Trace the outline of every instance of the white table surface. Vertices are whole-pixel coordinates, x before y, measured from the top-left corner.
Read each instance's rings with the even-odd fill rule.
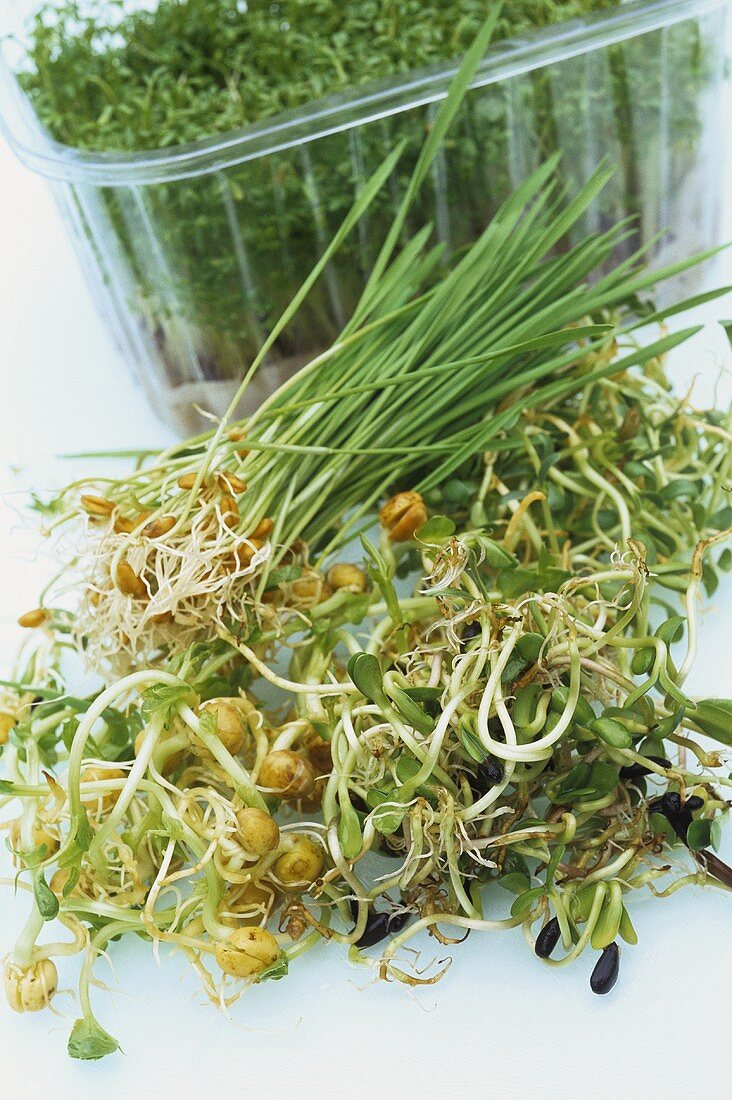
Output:
[[[77,1013],[71,994],[55,998],[59,1015],[15,1016],[0,999],[0,1095],[90,1098],[235,1096],[364,1097],[378,1093],[400,1097],[570,1097],[690,1098],[729,1095],[729,995],[732,990],[732,898],[712,890],[686,890],[665,902],[641,901],[632,909],[641,944],[624,949],[620,981],[611,995],[598,999],[588,989],[591,958],[555,973],[534,961],[519,932],[471,938],[453,951],[453,968],[440,984],[415,993],[398,985],[372,984],[369,974],[350,966],[341,948],[325,947],[301,960],[285,981],[254,989],[224,1018],[205,1001],[184,962],[163,952],[157,968],[146,944],[121,945],[114,951],[115,975],[103,964],[98,969],[112,989],[93,997],[101,1023],[122,1043],[125,1053],[94,1064],[73,1063],[65,1054],[66,1036]],[[66,451],[162,444],[171,437],[148,410],[97,318],[46,187],[0,147],[0,666],[7,667],[21,631],[13,624],[18,614],[36,604],[38,589],[53,567],[48,551],[18,517],[25,487],[46,490],[68,479],[74,467],[54,457]],[[699,695],[730,693],[729,630],[732,584],[727,582],[704,613],[701,653],[688,688]],[[680,383],[701,374],[698,399],[710,391],[726,352],[718,329],[709,329],[675,359]],[[28,903],[6,889],[0,896],[0,955],[11,949]],[[732,296],[705,311],[705,317],[732,316]],[[74,985],[75,962],[62,969],[62,984]],[[728,373],[720,385],[720,397],[731,392]],[[0,875],[8,873],[9,861],[1,852]]]

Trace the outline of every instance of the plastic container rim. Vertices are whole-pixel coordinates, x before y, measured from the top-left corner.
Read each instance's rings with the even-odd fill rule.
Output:
[[[336,93],[245,127],[167,149],[113,153],[86,152],[53,140],[43,127],[3,55],[0,43],[0,126],[19,158],[34,171],[54,180],[98,186],[135,186],[178,181],[215,172],[439,101],[445,97],[458,63],[447,63],[370,83],[358,89]],[[487,86],[690,19],[731,4],[732,0],[634,0],[609,13],[601,13],[549,27],[519,40],[507,40],[490,50],[471,84],[474,88]]]

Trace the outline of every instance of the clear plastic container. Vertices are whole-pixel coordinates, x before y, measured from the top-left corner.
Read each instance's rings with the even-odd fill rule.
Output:
[[[366,178],[397,139],[407,138],[407,150],[392,182],[339,253],[259,375],[249,400],[256,400],[334,338],[356,300],[430,120],[456,68],[451,64],[331,97],[249,127],[187,146],[136,154],[90,154],[56,143],[42,127],[16,77],[23,53],[11,39],[0,52],[0,121],[20,159],[49,179],[102,312],[160,415],[185,432],[201,426],[200,407],[220,415],[266,332],[320,254]],[[584,181],[603,156],[618,166],[616,174],[579,231],[591,231],[631,214],[638,220],[627,250],[670,230],[652,249],[653,263],[665,263],[718,243],[723,171],[725,32],[731,0],[646,0],[493,47],[484,62],[413,214],[413,226],[432,221],[436,237],[453,249],[473,239],[511,188],[547,154],[564,149],[560,176],[572,187]]]

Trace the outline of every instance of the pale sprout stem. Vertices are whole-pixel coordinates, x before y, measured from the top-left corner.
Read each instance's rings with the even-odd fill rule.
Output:
[[[534,761],[548,754],[552,746],[561,739],[571,723],[580,693],[580,660],[576,642],[572,640],[571,647],[570,670],[570,683],[567,701],[556,725],[551,732],[538,740],[526,745],[505,745],[492,738],[488,725],[489,712],[496,686],[500,681],[500,670],[489,696],[490,682],[482,698],[478,715],[478,731],[481,741],[488,751],[504,760],[525,761]],[[492,672],[491,681],[503,658],[503,653]]]
[[[188,706],[184,704],[179,707],[178,712],[183,720],[214,757],[230,778],[238,794],[246,804],[266,810],[266,804],[263,797],[256,787],[250,775],[243,767],[228,751],[218,738],[204,730],[200,720]]]
[[[72,812],[78,812],[80,808],[79,783],[84,751],[87,741],[96,722],[107,708],[113,704],[115,700],[129,692],[151,683],[157,683],[185,688],[187,686],[177,677],[160,670],[148,669],[132,673],[104,689],[84,715],[75,734],[69,755],[68,778],[69,800]]]
[[[351,683],[310,684],[298,683],[279,676],[275,673],[244,643],[239,641],[226,630],[220,628],[220,634],[233,648],[237,649],[260,674],[272,684],[294,694],[300,694],[317,696],[344,695],[356,693],[357,689]]]
[[[482,815],[489,807],[497,802],[511,782],[515,771],[515,761],[508,759],[505,764],[503,779],[471,806],[463,811],[461,815],[464,821],[471,821]],[[507,747],[516,746],[517,742],[515,729],[503,699],[499,698],[496,704],[497,713],[501,722],[506,738]]]
[[[102,849],[105,842],[122,822],[138,789],[139,783],[147,769],[162,729],[162,721],[152,720],[146,731],[139,751],[126,780],[111,812],[104,823],[97,829],[89,851],[89,858],[97,863],[102,856]]]
[[[621,853],[616,859],[595,871],[591,872],[584,880],[584,885],[588,885],[595,882],[599,882],[615,878],[636,856],[635,850],[630,849]]]

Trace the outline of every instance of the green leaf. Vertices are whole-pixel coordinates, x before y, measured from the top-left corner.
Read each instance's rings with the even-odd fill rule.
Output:
[[[428,544],[438,544],[443,542],[450,538],[455,532],[456,526],[453,520],[443,515],[436,515],[429,518],[416,532],[416,537],[418,541]]]
[[[512,717],[515,725],[519,728],[528,727],[535,718],[539,699],[542,693],[541,685],[533,682],[519,689],[515,694]]]
[[[544,887],[535,887],[524,891],[517,898],[512,905],[511,910],[511,916],[520,916],[527,913],[534,907],[534,903],[540,898],[546,895],[546,891]],[[505,884],[500,878],[498,882],[505,886]]]
[[[574,895],[572,899],[571,908],[573,919],[578,922],[583,922],[587,920],[591,911],[594,900],[596,889],[595,884],[583,888]]]
[[[183,841],[185,838],[185,831],[183,823],[180,819],[171,816],[167,811],[163,811],[161,818],[161,826],[169,838],[178,841]]]
[[[676,841],[676,835],[669,821],[663,814],[657,813],[652,813],[649,817],[649,829],[654,836],[664,836],[670,844]]]
[[[554,801],[561,802],[570,801],[594,792],[589,785],[591,770],[590,765],[583,763],[579,763],[572,768],[558,789]]]
[[[588,700],[583,696],[579,696],[573,714],[573,720],[585,726],[590,725],[596,718],[596,714]],[[561,686],[552,691],[550,699],[550,711],[558,715],[562,713],[567,705],[569,698],[569,687]]]
[[[478,487],[476,483],[465,481],[459,478],[452,478],[443,486],[442,495],[444,500],[451,504],[459,506],[464,506],[468,505],[477,492]]]
[[[538,633],[529,632],[521,636],[518,640],[515,648],[520,657],[527,663],[534,663],[538,660],[545,641],[544,636]]]
[[[623,724],[612,718],[599,718],[588,724],[588,728],[601,740],[613,748],[621,749],[628,748],[632,745],[632,737],[629,731]]]
[[[685,716],[686,712],[686,708],[682,705],[675,712],[659,722],[652,728],[652,737],[661,748],[660,752],[650,752],[643,748],[642,749],[645,755],[664,755],[662,742],[664,738],[671,736],[678,728]]]
[[[396,589],[393,582],[391,570],[383,557],[365,534],[361,534],[360,540],[367,558],[366,569],[368,576],[381,593],[392,621],[398,626],[402,624],[403,618],[401,606]]]
[[[527,663],[518,653],[512,653],[509,658],[505,666],[501,675],[501,680],[502,684],[510,684],[519,677],[526,667]]]
[[[13,782],[6,780],[0,780],[0,794],[5,795],[5,794],[10,795],[14,794],[15,787]]]
[[[732,700],[726,699],[708,699],[698,703],[695,710],[689,712],[686,720],[701,732],[727,745],[732,745]]]
[[[623,906],[622,913],[619,925],[619,933],[622,939],[627,943],[635,946],[638,942],[638,936],[625,906]]]
[[[34,895],[39,912],[45,921],[53,920],[58,914],[60,908],[58,899],[50,889],[46,882],[42,873],[37,873],[34,878],[33,885]]]
[[[379,702],[384,699],[383,678],[380,663],[375,655],[363,652],[352,655],[348,662],[347,671],[352,682],[365,698],[372,702]]]
[[[82,1060],[98,1060],[119,1050],[119,1045],[116,1040],[105,1031],[100,1026],[94,1019],[82,1018],[75,1021],[68,1043],[68,1053],[72,1058]]]
[[[698,495],[699,489],[698,483],[684,478],[679,478],[667,484],[659,491],[658,495],[662,503],[666,504],[681,499],[692,499]]]
[[[546,869],[546,886],[548,890],[553,885],[557,870],[566,850],[566,844],[558,844],[551,857]]]
[[[414,687],[405,688],[404,693],[416,702],[436,702],[440,700],[442,696],[442,689],[437,687],[418,686]]]
[[[337,830],[341,848],[346,859],[350,861],[356,859],[360,852],[363,845],[363,842],[359,818],[348,798],[340,800],[340,817]]]
[[[426,736],[432,733],[435,723],[409,695],[396,685],[390,685],[387,693],[399,712],[412,727]]]
[[[77,826],[75,838],[76,843],[82,851],[87,851],[92,841],[94,833],[89,821],[87,813],[83,805],[79,811],[77,821]]]
[[[517,895],[521,895],[528,889],[530,881],[527,875],[520,872],[510,872],[500,876],[496,881],[500,886],[508,891]]]
[[[686,839],[688,847],[694,851],[699,851],[710,846],[712,835],[712,822],[708,819],[702,819],[693,820],[689,826]]]
[[[193,690],[188,684],[173,685],[167,684],[155,684],[141,693],[140,713],[147,723],[156,715],[166,721],[182,703],[191,703],[195,697]]]
[[[591,946],[596,950],[602,950],[613,942],[617,937],[622,916],[622,906],[618,906],[606,901],[591,936]]]
[[[655,636],[660,639],[668,646],[677,643],[683,637],[684,629],[686,625],[686,619],[679,615],[675,615],[668,618],[664,623],[659,626],[655,632]]]
[[[723,838],[722,822],[718,818],[714,818],[711,823],[710,844],[713,849],[718,852],[720,848]]]
[[[591,765],[589,781],[589,785],[594,788],[601,797],[611,793],[617,786],[619,782],[619,770],[612,765],[599,760],[597,760]]]
[[[646,675],[650,672],[655,660],[655,649],[650,646],[645,646],[634,651],[631,663],[631,672],[636,676],[642,676]]]
[[[383,788],[371,788],[366,795],[366,803],[373,812],[371,816],[375,830],[383,835],[390,835],[398,830],[407,811],[407,807],[399,807],[400,800],[399,791],[393,787],[385,787]]]
[[[256,980],[257,983],[270,980],[280,980],[288,974],[289,966],[289,962],[287,954],[282,952],[276,961],[257,975]]]
[[[482,763],[486,758],[488,754],[482,743],[475,733],[468,727],[465,721],[460,723],[459,732],[462,743],[473,760],[477,763]]]
[[[498,543],[486,537],[480,538],[480,545],[484,559],[488,566],[496,570],[510,569],[518,565],[518,559],[513,554]]]
[[[514,599],[528,592],[538,590],[538,580],[536,571],[522,568],[501,570],[496,579],[496,585],[503,596],[508,599]]]

